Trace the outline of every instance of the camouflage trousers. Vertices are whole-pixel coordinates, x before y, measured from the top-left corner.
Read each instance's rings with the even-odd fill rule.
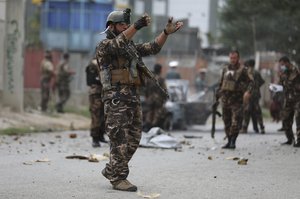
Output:
[[[94,94],[90,94],[89,97],[89,108],[91,116],[91,120],[90,133],[91,137],[92,137],[97,140],[103,138],[105,130],[104,115],[104,104],[102,101],[101,94],[96,93]]]
[[[243,117],[243,105],[239,103],[235,103],[233,104],[229,104],[223,105],[222,110],[222,118],[224,123],[225,129],[225,133],[227,137],[237,137],[239,133],[239,131],[242,125]]]
[[[68,100],[70,97],[71,92],[70,91],[69,87],[58,87],[58,93],[59,99],[56,105],[56,108],[58,112],[63,112],[63,108],[65,104]]]
[[[253,129],[258,132],[258,127],[257,122],[259,125],[261,130],[264,130],[264,126],[263,121],[262,112],[261,108],[259,104],[259,99],[251,99],[247,107],[244,108],[243,127],[242,125],[243,130],[247,131],[250,120],[250,118],[252,119]]]
[[[41,89],[40,87],[41,91],[41,109],[42,111],[46,111],[48,107],[48,103],[50,98],[50,80],[41,80]]]
[[[153,127],[157,127],[164,128],[163,124],[164,122],[165,116],[166,118],[167,111],[163,104],[160,106],[149,106],[147,112],[145,114],[145,124],[149,126],[148,127],[149,129]]]
[[[104,171],[106,175],[105,176],[112,182],[126,179],[129,173],[129,169],[128,164],[138,147],[141,138],[142,120],[142,112],[141,108],[140,101],[135,102],[125,101],[112,102],[112,100],[106,100],[104,104],[105,118],[105,126],[106,132],[110,140],[110,158],[109,163],[106,164]]]
[[[299,100],[295,101],[286,101],[283,108],[282,116],[283,120],[282,119],[283,127],[283,128],[285,131],[286,136],[288,140],[293,140],[294,138],[293,130],[292,128],[294,120],[294,116],[295,117],[297,136],[297,141],[300,141],[300,102]]]

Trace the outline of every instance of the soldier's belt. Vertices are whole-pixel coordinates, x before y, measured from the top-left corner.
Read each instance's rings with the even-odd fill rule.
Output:
[[[117,84],[132,85],[139,86],[141,85],[141,81],[139,76],[135,77],[137,78],[132,77],[132,76],[128,70],[124,69],[114,69],[116,70],[111,70],[111,84],[113,85]]]

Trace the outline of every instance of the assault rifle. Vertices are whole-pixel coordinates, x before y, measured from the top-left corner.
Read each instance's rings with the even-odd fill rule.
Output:
[[[220,112],[217,111],[218,106],[219,104],[218,99],[216,95],[216,89],[214,89],[214,93],[213,97],[214,97],[212,108],[212,122],[211,137],[214,138],[215,132],[216,119],[216,115],[218,115],[220,117],[222,116]]]
[[[127,43],[129,44],[125,46],[126,50],[130,56],[131,58],[136,60],[138,65],[138,69],[142,74],[143,75],[155,83],[156,86],[162,95],[167,99],[169,98],[169,94],[168,93],[165,89],[161,87],[158,81],[155,77],[155,76],[148,68],[144,63],[141,58],[138,54],[136,50],[132,45],[131,43]]]

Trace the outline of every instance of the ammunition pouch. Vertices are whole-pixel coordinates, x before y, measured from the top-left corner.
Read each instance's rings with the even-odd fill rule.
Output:
[[[100,72],[100,76],[101,82],[103,86],[103,91],[108,90],[115,86],[120,85],[126,85],[137,86],[141,86],[141,80],[138,74],[135,78],[127,69],[117,69],[111,70],[108,68],[106,69],[105,69]]]
[[[222,84],[221,89],[224,91],[235,91],[235,90],[236,86],[235,88],[236,82],[232,80],[225,80]]]

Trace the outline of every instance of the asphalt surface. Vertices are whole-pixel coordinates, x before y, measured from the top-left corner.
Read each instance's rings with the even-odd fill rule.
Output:
[[[75,154],[80,155],[101,154],[108,152],[110,147],[103,143],[101,148],[92,148],[88,131],[71,131],[52,133],[41,133],[22,136],[0,136],[0,199],[9,199],[54,198],[61,199],[76,198],[83,199],[128,199],[143,198],[140,194],[154,198],[171,199],[196,199],[200,198],[215,199],[221,198],[226,199],[259,199],[263,198],[278,199],[300,199],[300,193],[299,187],[300,181],[300,149],[289,146],[281,146],[280,142],[286,141],[283,132],[277,132],[280,124],[266,123],[266,135],[256,134],[251,131],[247,134],[242,134],[238,137],[236,150],[224,150],[220,147],[225,143],[223,139],[224,135],[222,124],[218,124],[215,141],[210,138],[210,122],[204,126],[195,126],[186,131],[169,132],[173,136],[184,143],[181,150],[144,148],[139,148],[135,155],[130,163],[130,174],[128,178],[131,182],[137,185],[140,193],[131,193],[113,190],[110,184],[100,173],[106,162],[105,160],[97,163],[86,160],[68,159],[64,157]],[[232,160],[233,157],[248,159],[247,165],[239,165],[237,160]],[[184,139],[184,135],[204,136],[202,138]],[[70,138],[70,133],[76,133],[77,138]]]

